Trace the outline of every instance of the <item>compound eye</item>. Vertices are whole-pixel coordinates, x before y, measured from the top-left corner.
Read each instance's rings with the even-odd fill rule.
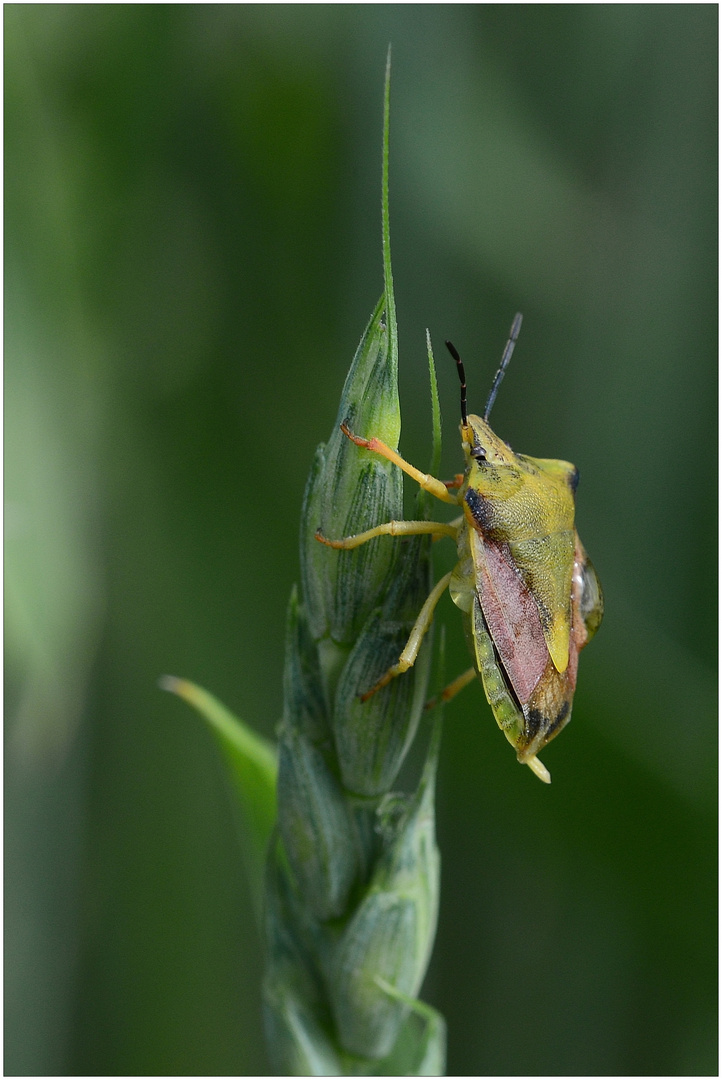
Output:
[[[477,445],[472,448],[470,453],[472,458],[476,460],[482,461],[486,461],[486,455],[485,451],[483,447]]]

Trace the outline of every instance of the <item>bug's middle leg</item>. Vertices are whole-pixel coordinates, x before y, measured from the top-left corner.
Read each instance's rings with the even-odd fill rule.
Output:
[[[400,536],[431,534],[435,537],[448,536],[456,539],[458,532],[458,523],[446,523],[427,521],[402,521],[392,520],[372,528],[361,533],[335,540],[324,537],[318,529],[314,537],[320,542],[333,548],[347,550],[358,547],[375,538],[383,535]]]
[[[398,676],[408,670],[416,661],[424,636],[430,628],[433,618],[434,609],[448,586],[452,575],[450,571],[441,578],[427,598],[418,616],[405,647],[401,654],[398,662],[390,668],[372,688],[360,697],[363,703]]]

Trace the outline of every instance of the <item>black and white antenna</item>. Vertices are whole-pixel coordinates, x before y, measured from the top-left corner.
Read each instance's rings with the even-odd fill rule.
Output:
[[[499,368],[495,376],[484,411],[483,418],[487,422],[492,407],[494,403],[501,383],[512,356],[516,342],[518,338],[522,321],[522,314],[517,312],[514,318],[507,343],[504,350]]]

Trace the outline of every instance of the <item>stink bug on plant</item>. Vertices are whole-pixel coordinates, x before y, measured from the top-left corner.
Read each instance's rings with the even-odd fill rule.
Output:
[[[536,755],[569,722],[576,681],[579,652],[596,632],[603,614],[603,598],[597,576],[574,527],[574,500],[578,479],[577,467],[565,461],[535,458],[516,453],[489,427],[488,418],[517,339],[523,317],[517,313],[482,416],[467,414],[465,371],[460,356],[450,341],[445,343],[456,362],[461,384],[461,439],[466,462],[465,471],[447,484],[415,468],[379,439],[359,437],[342,424],[342,431],[358,446],[389,459],[438,499],[461,508],[462,516],[450,523],[427,521],[389,521],[354,536],[331,540],[316,533],[318,540],[334,548],[353,549],[380,535],[402,536],[428,534],[451,537],[457,542],[458,561],[454,569],[440,579],[423,605],[400,659],[361,699],[367,699],[413,665],[436,606],[447,587],[463,615],[474,665],[442,692],[448,701],[478,674],[497,723],[516,750],[518,759],[548,784],[551,775]]]

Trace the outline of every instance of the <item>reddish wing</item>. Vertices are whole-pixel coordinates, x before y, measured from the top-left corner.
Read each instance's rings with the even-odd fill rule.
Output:
[[[477,594],[495,647],[519,702],[523,705],[529,701],[547,666],[549,654],[542,629],[537,605],[532,594],[505,556],[502,547],[483,538],[477,530],[470,530]]]

